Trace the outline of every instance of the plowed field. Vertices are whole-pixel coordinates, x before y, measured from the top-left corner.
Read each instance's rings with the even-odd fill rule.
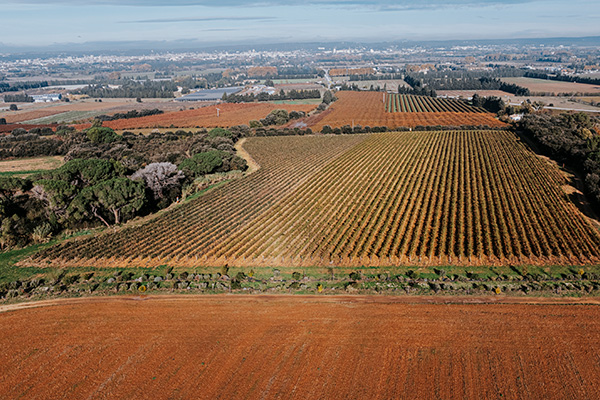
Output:
[[[5,117],[8,123],[17,123],[41,118],[68,112],[79,111],[83,112],[94,111],[101,111],[110,109],[115,107],[131,105],[135,105],[134,100],[114,99],[106,99],[102,102],[84,101],[80,102],[64,103],[55,103],[51,104],[39,103],[24,106],[22,110],[15,112],[0,113],[0,117]]]
[[[237,104],[229,103],[225,103],[214,106],[209,106],[191,110],[179,111],[145,117],[120,120],[105,122],[104,125],[117,130],[143,128],[155,128],[162,127],[167,128],[173,126],[181,128],[192,128],[197,126],[206,128],[217,127],[226,127],[245,124],[247,125],[250,120],[258,120],[264,118],[272,111],[276,109],[284,109],[288,111],[300,111],[309,112],[315,109],[317,105],[311,104],[292,104],[252,103],[243,103]],[[77,126],[80,129],[90,126],[88,125]],[[219,110],[219,116],[217,116],[217,107]]]
[[[346,125],[360,125],[364,127],[386,126],[392,129],[399,127],[431,126],[437,125],[446,126],[457,126],[466,125],[498,127],[506,125],[499,121],[491,114],[483,112],[479,113],[467,112],[386,112],[383,93],[375,92],[364,92],[342,91],[336,93],[337,101],[331,104],[328,110],[308,118],[304,121],[310,128],[319,132],[325,124],[334,128]],[[387,96],[385,100],[389,100],[392,96]],[[431,101],[440,101],[438,98]]]
[[[600,322],[597,305],[460,304],[463,299],[441,299],[436,305],[434,298],[357,297],[217,296],[173,296],[150,298],[100,298],[52,302],[53,306],[17,310],[0,314],[0,397],[7,399],[281,399],[590,399],[597,398],[600,381]]]
[[[600,94],[600,85],[595,85],[589,84],[560,81],[522,77],[512,77],[510,78],[502,78],[501,80],[508,83],[515,84],[530,90],[532,95],[537,95],[546,94],[550,95],[571,94]]]
[[[52,129],[55,130],[57,126],[57,124],[7,124],[3,125],[0,125],[0,133],[9,133],[13,131],[15,129],[21,128],[26,130],[30,130],[36,128],[45,128],[47,127]]]

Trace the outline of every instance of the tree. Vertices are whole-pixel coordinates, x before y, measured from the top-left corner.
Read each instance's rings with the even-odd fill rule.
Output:
[[[332,92],[328,90],[323,93],[323,103],[328,104],[336,100],[336,99]]]
[[[66,163],[62,166],[54,171],[50,171],[41,175],[43,179],[59,180],[79,188],[94,185],[102,181],[111,179],[124,174],[124,167],[118,162],[101,159],[75,159]]]
[[[211,150],[213,151],[204,152],[196,154],[192,157],[185,160],[179,166],[186,176],[194,177],[211,173],[217,170],[223,163],[223,152],[218,150]]]
[[[147,188],[152,191],[155,200],[161,199],[164,197],[164,193],[170,189],[180,185],[180,181],[186,178],[182,171],[178,170],[174,164],[166,162],[162,163],[153,163],[148,165],[144,168],[137,171],[131,176],[131,180],[143,180]]]
[[[223,137],[231,139],[233,138],[233,135],[231,131],[227,129],[221,128],[213,128],[212,130],[208,132],[208,136],[212,138],[219,137]]]
[[[77,187],[72,185],[68,182],[60,180],[38,180],[35,184],[32,190],[32,196],[46,204],[48,210],[62,220],[67,217],[67,210],[72,200],[78,192]]]
[[[106,127],[98,126],[94,126],[88,129],[86,133],[88,138],[95,143],[111,143],[117,140],[118,136],[113,129]]]
[[[75,197],[69,208],[70,214],[76,219],[80,220],[95,217],[101,220],[106,226],[110,226],[108,221],[112,219],[115,224],[119,224],[126,218],[132,216],[143,207],[146,201],[144,184],[140,181],[133,181],[128,178],[115,178],[84,189]]]
[[[287,110],[281,109],[277,109],[270,112],[265,118],[260,121],[264,126],[273,125],[283,125],[289,121],[289,115]]]
[[[18,109],[17,105],[15,104],[10,104],[9,109],[11,111],[17,111]]]
[[[0,125],[6,125],[7,123],[6,119],[4,118],[0,118]]]
[[[329,134],[333,133],[333,129],[328,125],[324,125],[322,128],[321,132],[324,134]]]

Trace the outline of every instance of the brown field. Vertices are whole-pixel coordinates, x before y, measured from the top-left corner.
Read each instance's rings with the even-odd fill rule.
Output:
[[[402,112],[389,113],[384,109],[383,94],[378,92],[365,92],[343,91],[336,93],[338,100],[331,105],[328,110],[310,117],[302,121],[315,131],[320,131],[326,124],[334,128],[347,125],[376,126],[386,126],[390,128],[440,125],[445,126],[474,125],[486,125],[492,127],[506,126],[491,114],[487,113],[437,112],[422,112],[418,113]]]
[[[8,124],[4,125],[0,125],[0,133],[9,133],[13,131],[15,129],[21,128],[26,130],[30,130],[36,128],[43,128],[48,127],[54,130],[56,129],[57,125],[58,124]]]
[[[367,75],[374,74],[375,72],[374,68],[368,67],[364,68],[334,68],[329,70],[329,75],[333,77],[333,76],[337,76],[360,75]]]
[[[63,156],[53,156],[51,157],[47,157],[31,158],[11,160],[4,161],[0,161],[0,172],[13,172],[28,171],[47,170],[59,168],[63,161]]]
[[[597,301],[584,304],[527,299],[538,304],[522,304],[518,301],[477,298],[457,298],[285,296],[215,296],[116,297],[51,301],[36,308],[5,307],[14,311],[0,313],[0,397],[36,399],[216,399],[451,399],[596,399],[600,382],[600,324]]]
[[[10,112],[0,113],[0,117],[5,117],[8,123],[17,123],[50,116],[71,111],[89,111],[104,110],[129,104],[134,105],[136,100],[116,99],[105,99],[101,102],[96,102],[89,100],[77,102],[63,103],[35,103],[26,107],[20,106],[21,110],[14,112]]]
[[[106,122],[103,124],[116,130],[163,127],[167,128],[172,126],[183,128],[192,128],[197,126],[206,128],[219,127],[226,127],[245,124],[248,124],[250,120],[258,120],[264,118],[272,111],[276,109],[284,109],[288,111],[299,111],[310,112],[316,108],[316,104],[283,104],[261,103],[242,103],[238,104],[230,103],[223,103],[223,104],[208,106],[190,110],[178,111],[146,117],[127,119]],[[79,129],[83,129],[89,127],[89,123],[75,126]],[[220,110],[217,118],[217,107]]]
[[[176,111],[190,106],[176,102],[171,99],[143,99],[143,103],[138,103],[133,99],[105,99],[101,102],[96,102],[92,99],[87,99],[82,101],[75,101],[68,103],[36,103],[26,106],[20,105],[21,110],[14,112],[8,112],[0,113],[0,117],[5,117],[8,123],[19,123],[71,112],[81,112],[82,115],[89,112],[95,112],[109,115],[119,112],[124,112],[132,110],[152,109],[157,108],[165,111]],[[193,104],[194,108],[199,105]]]
[[[541,94],[548,94],[552,95],[565,94],[600,94],[600,86],[596,85],[548,80],[523,77],[514,77],[510,78],[501,78],[501,80],[505,82],[519,85],[530,90],[532,95]]]

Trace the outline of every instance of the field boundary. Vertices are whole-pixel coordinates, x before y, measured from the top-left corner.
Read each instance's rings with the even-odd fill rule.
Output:
[[[595,305],[600,306],[600,298],[594,297],[520,297],[503,295],[499,296],[442,296],[404,295],[400,296],[382,295],[361,295],[335,294],[331,295],[269,294],[252,295],[242,294],[181,294],[175,295],[171,294],[157,295],[103,296],[96,296],[73,298],[62,298],[10,304],[0,306],[0,313],[43,307],[65,306],[92,303],[113,303],[162,300],[177,301],[194,299],[198,300],[209,299],[213,300],[219,299],[224,302],[237,301],[254,301],[259,302],[294,301],[311,303],[388,304],[437,304],[441,305],[456,304],[484,305],[497,304],[513,304],[539,306],[544,305],[579,305],[584,306]]]

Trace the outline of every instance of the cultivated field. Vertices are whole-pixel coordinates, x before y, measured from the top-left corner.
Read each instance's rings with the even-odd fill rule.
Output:
[[[95,112],[104,113],[104,110],[129,104],[133,105],[136,102],[132,99],[128,100],[120,99],[107,99],[101,102],[95,102],[92,100],[81,101],[66,103],[35,103],[19,106],[22,110],[14,112],[8,112],[0,113],[0,117],[5,117],[8,123],[17,123],[44,118],[68,112],[77,112],[86,113]]]
[[[393,399],[596,399],[600,383],[600,367],[597,356],[600,346],[600,322],[597,305],[539,304],[460,304],[464,301],[487,302],[495,299],[365,297],[241,296],[161,296],[157,297],[116,297],[53,301],[45,307],[22,309],[0,314],[0,394],[3,398],[52,399],[187,399]]]
[[[146,128],[168,128],[172,126],[181,128],[206,127],[204,128],[221,127],[228,127],[237,125],[248,124],[250,120],[258,120],[264,118],[272,111],[276,109],[284,109],[288,111],[303,111],[308,113],[316,108],[316,104],[280,104],[264,103],[226,103],[182,111],[178,111],[138,118],[124,119],[106,122],[102,125],[118,130]],[[80,130],[89,126],[89,123],[77,126]],[[217,116],[217,109],[219,109],[219,116]]]
[[[467,113],[487,113],[483,108],[473,107],[461,101],[450,99],[436,98],[425,96],[419,96],[400,94],[387,94],[384,101],[386,111],[396,113],[431,113],[444,112]]]
[[[364,68],[333,68],[329,70],[329,75],[333,77],[334,76],[338,76],[361,75],[367,75],[375,73],[374,69],[370,67]]]
[[[580,265],[599,262],[600,235],[583,217],[560,188],[565,182],[559,170],[533,155],[512,133],[505,131],[451,131],[447,132],[408,132],[365,135],[252,138],[244,146],[262,169],[246,178],[234,181],[145,224],[50,248],[25,265],[35,265],[156,266],[164,264],[179,266],[335,266],[345,268],[418,265]]]
[[[336,93],[338,100],[330,105],[329,109],[319,114],[309,117],[303,121],[313,130],[320,131],[326,124],[334,128],[347,125],[376,126],[386,126],[392,129],[398,127],[433,126],[435,125],[448,126],[468,125],[498,127],[506,125],[498,120],[490,113],[440,112],[387,112],[384,101],[394,96],[376,92],[364,92],[344,91]]]
[[[51,123],[79,121],[97,116],[101,114],[106,114],[110,115],[119,112],[124,112],[132,110],[153,109],[157,108],[165,111],[177,111],[190,105],[175,102],[171,99],[143,99],[142,103],[135,102],[135,99],[105,99],[101,102],[96,102],[92,98],[68,103],[36,103],[18,106],[23,109],[15,112],[8,112],[0,113],[0,117],[5,117],[8,123],[46,124]],[[198,107],[198,104],[193,104],[194,108]]]
[[[600,86],[596,85],[548,80],[523,77],[512,77],[510,78],[501,78],[502,81],[509,83],[518,85],[529,89],[532,95],[545,94],[549,95],[570,94],[600,94]]]
[[[20,129],[30,130],[36,128],[49,128],[53,130],[56,130],[57,126],[56,124],[23,124],[18,123],[14,124],[5,124],[0,125],[0,133],[9,133],[16,129],[22,128]]]

